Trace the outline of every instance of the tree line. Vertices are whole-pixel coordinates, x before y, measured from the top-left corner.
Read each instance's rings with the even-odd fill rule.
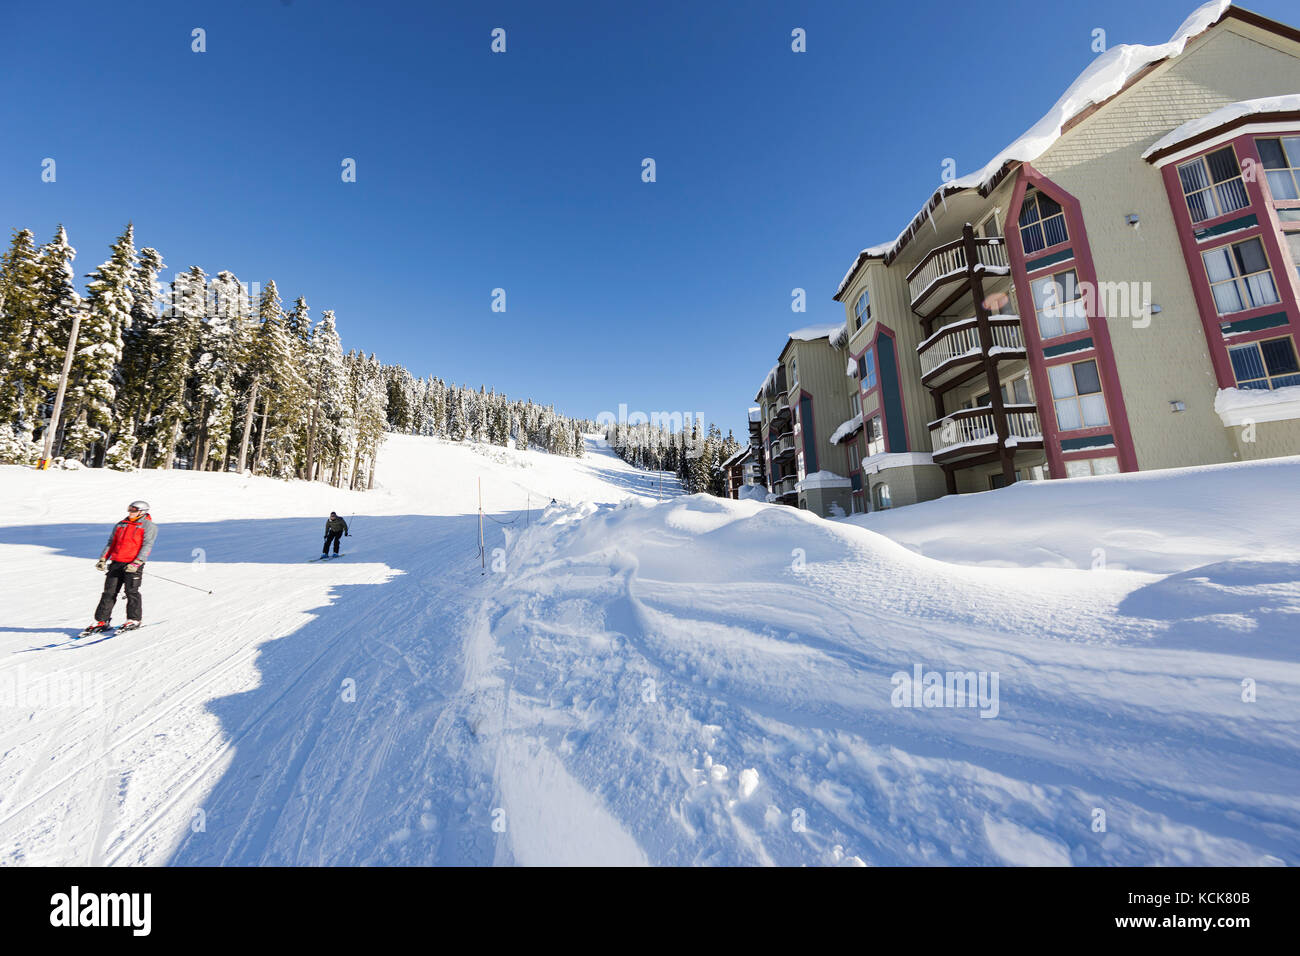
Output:
[[[153,467],[236,472],[323,481],[359,489],[373,485],[376,454],[386,430],[540,448],[555,454],[582,455],[582,433],[596,424],[559,415],[552,407],[508,400],[505,395],[413,377],[404,367],[382,364],[375,355],[343,350],[334,313],[326,309],[314,323],[304,296],[285,309],[274,281],[248,287],[227,270],[210,277],[196,265],[163,284],[164,258],[151,246],[137,250],[131,224],[111,245],[108,259],[86,276],[85,297],[77,291],[73,263],[76,253],[61,225],[48,243],[38,246],[31,230],[17,229],[0,264],[0,463],[37,464],[49,439],[52,460],[124,470]],[[74,323],[78,329],[58,421],[52,413]]]
[[[674,472],[688,494],[707,493],[720,497],[727,497],[727,481],[723,464],[743,447],[730,432],[724,438],[716,425],[711,423],[705,431],[697,420],[685,424],[681,429],[673,430],[660,425],[643,422],[635,424],[619,422],[605,426],[606,440],[615,453],[638,468]]]

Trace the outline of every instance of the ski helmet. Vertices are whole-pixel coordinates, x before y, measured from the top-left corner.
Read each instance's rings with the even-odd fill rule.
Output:
[[[135,500],[128,505],[128,510],[135,509],[143,513],[149,512],[149,506],[147,502],[142,500]]]

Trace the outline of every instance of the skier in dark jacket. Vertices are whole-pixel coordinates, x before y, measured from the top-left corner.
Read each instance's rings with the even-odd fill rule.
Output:
[[[325,534],[322,557],[326,556],[332,541],[333,545],[333,553],[338,556],[339,550],[339,543],[342,536],[350,536],[346,522],[334,512],[331,512],[325,527]]]
[[[127,620],[122,629],[132,629],[140,625],[142,614],[142,600],[140,592],[142,569],[150,554],[157,534],[157,526],[152,522],[147,501],[137,500],[128,505],[127,516],[115,525],[107,544],[96,564],[97,570],[106,572],[103,592],[95,612],[95,622],[84,633],[106,630],[120,590],[125,586]]]

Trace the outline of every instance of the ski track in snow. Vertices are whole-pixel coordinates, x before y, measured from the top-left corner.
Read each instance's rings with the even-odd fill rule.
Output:
[[[1300,862],[1300,537],[1300,516],[1248,508],[1300,479],[1300,460],[1027,485],[831,523],[779,506],[696,497],[651,502],[681,489],[625,465],[594,442],[581,460],[391,435],[379,458],[380,487],[366,494],[222,474],[0,471],[0,572],[50,585],[14,596],[0,638],[0,865],[577,864],[1263,864]],[[87,618],[102,578],[90,566],[126,500],[149,499],[161,532],[144,580],[146,629],[97,641],[67,641]],[[895,708],[890,676],[913,669],[996,672],[1001,679],[996,719],[969,708]],[[340,562],[309,562],[330,509],[354,524]],[[62,701],[31,699],[55,678],[103,690]],[[483,482],[487,573],[478,559],[477,478]],[[149,577],[151,572],[215,591],[212,597]],[[1242,701],[1242,679],[1257,681],[1258,700]]]

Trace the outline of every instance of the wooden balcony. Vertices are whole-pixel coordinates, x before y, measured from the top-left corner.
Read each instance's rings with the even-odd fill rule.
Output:
[[[969,289],[970,279],[975,267],[982,266],[986,275],[1009,275],[1009,262],[1004,238],[975,238],[976,262],[968,263],[964,238],[933,248],[908,275],[909,290],[912,310],[925,319],[939,314]]]
[[[933,389],[954,383],[973,367],[982,364],[984,358],[976,318],[967,318],[943,326],[917,347],[923,384]],[[1018,316],[989,316],[989,323],[993,347],[990,354],[996,361],[1025,358],[1026,354]]]
[[[782,391],[775,397],[773,415],[774,419],[779,418],[785,418],[789,417],[791,408],[789,402],[788,392]]]
[[[933,460],[940,464],[948,464],[968,458],[982,457],[999,449],[993,410],[986,405],[975,408],[955,411],[929,425]],[[1043,448],[1043,439],[1037,406],[1032,404],[1005,405],[1008,430],[1008,444],[1020,448]]]
[[[792,432],[787,432],[773,441],[771,447],[771,451],[773,460],[780,460],[793,456],[796,450],[795,437]]]
[[[779,496],[794,495],[797,490],[798,477],[795,475],[789,475],[776,480],[773,484],[773,493]]]

